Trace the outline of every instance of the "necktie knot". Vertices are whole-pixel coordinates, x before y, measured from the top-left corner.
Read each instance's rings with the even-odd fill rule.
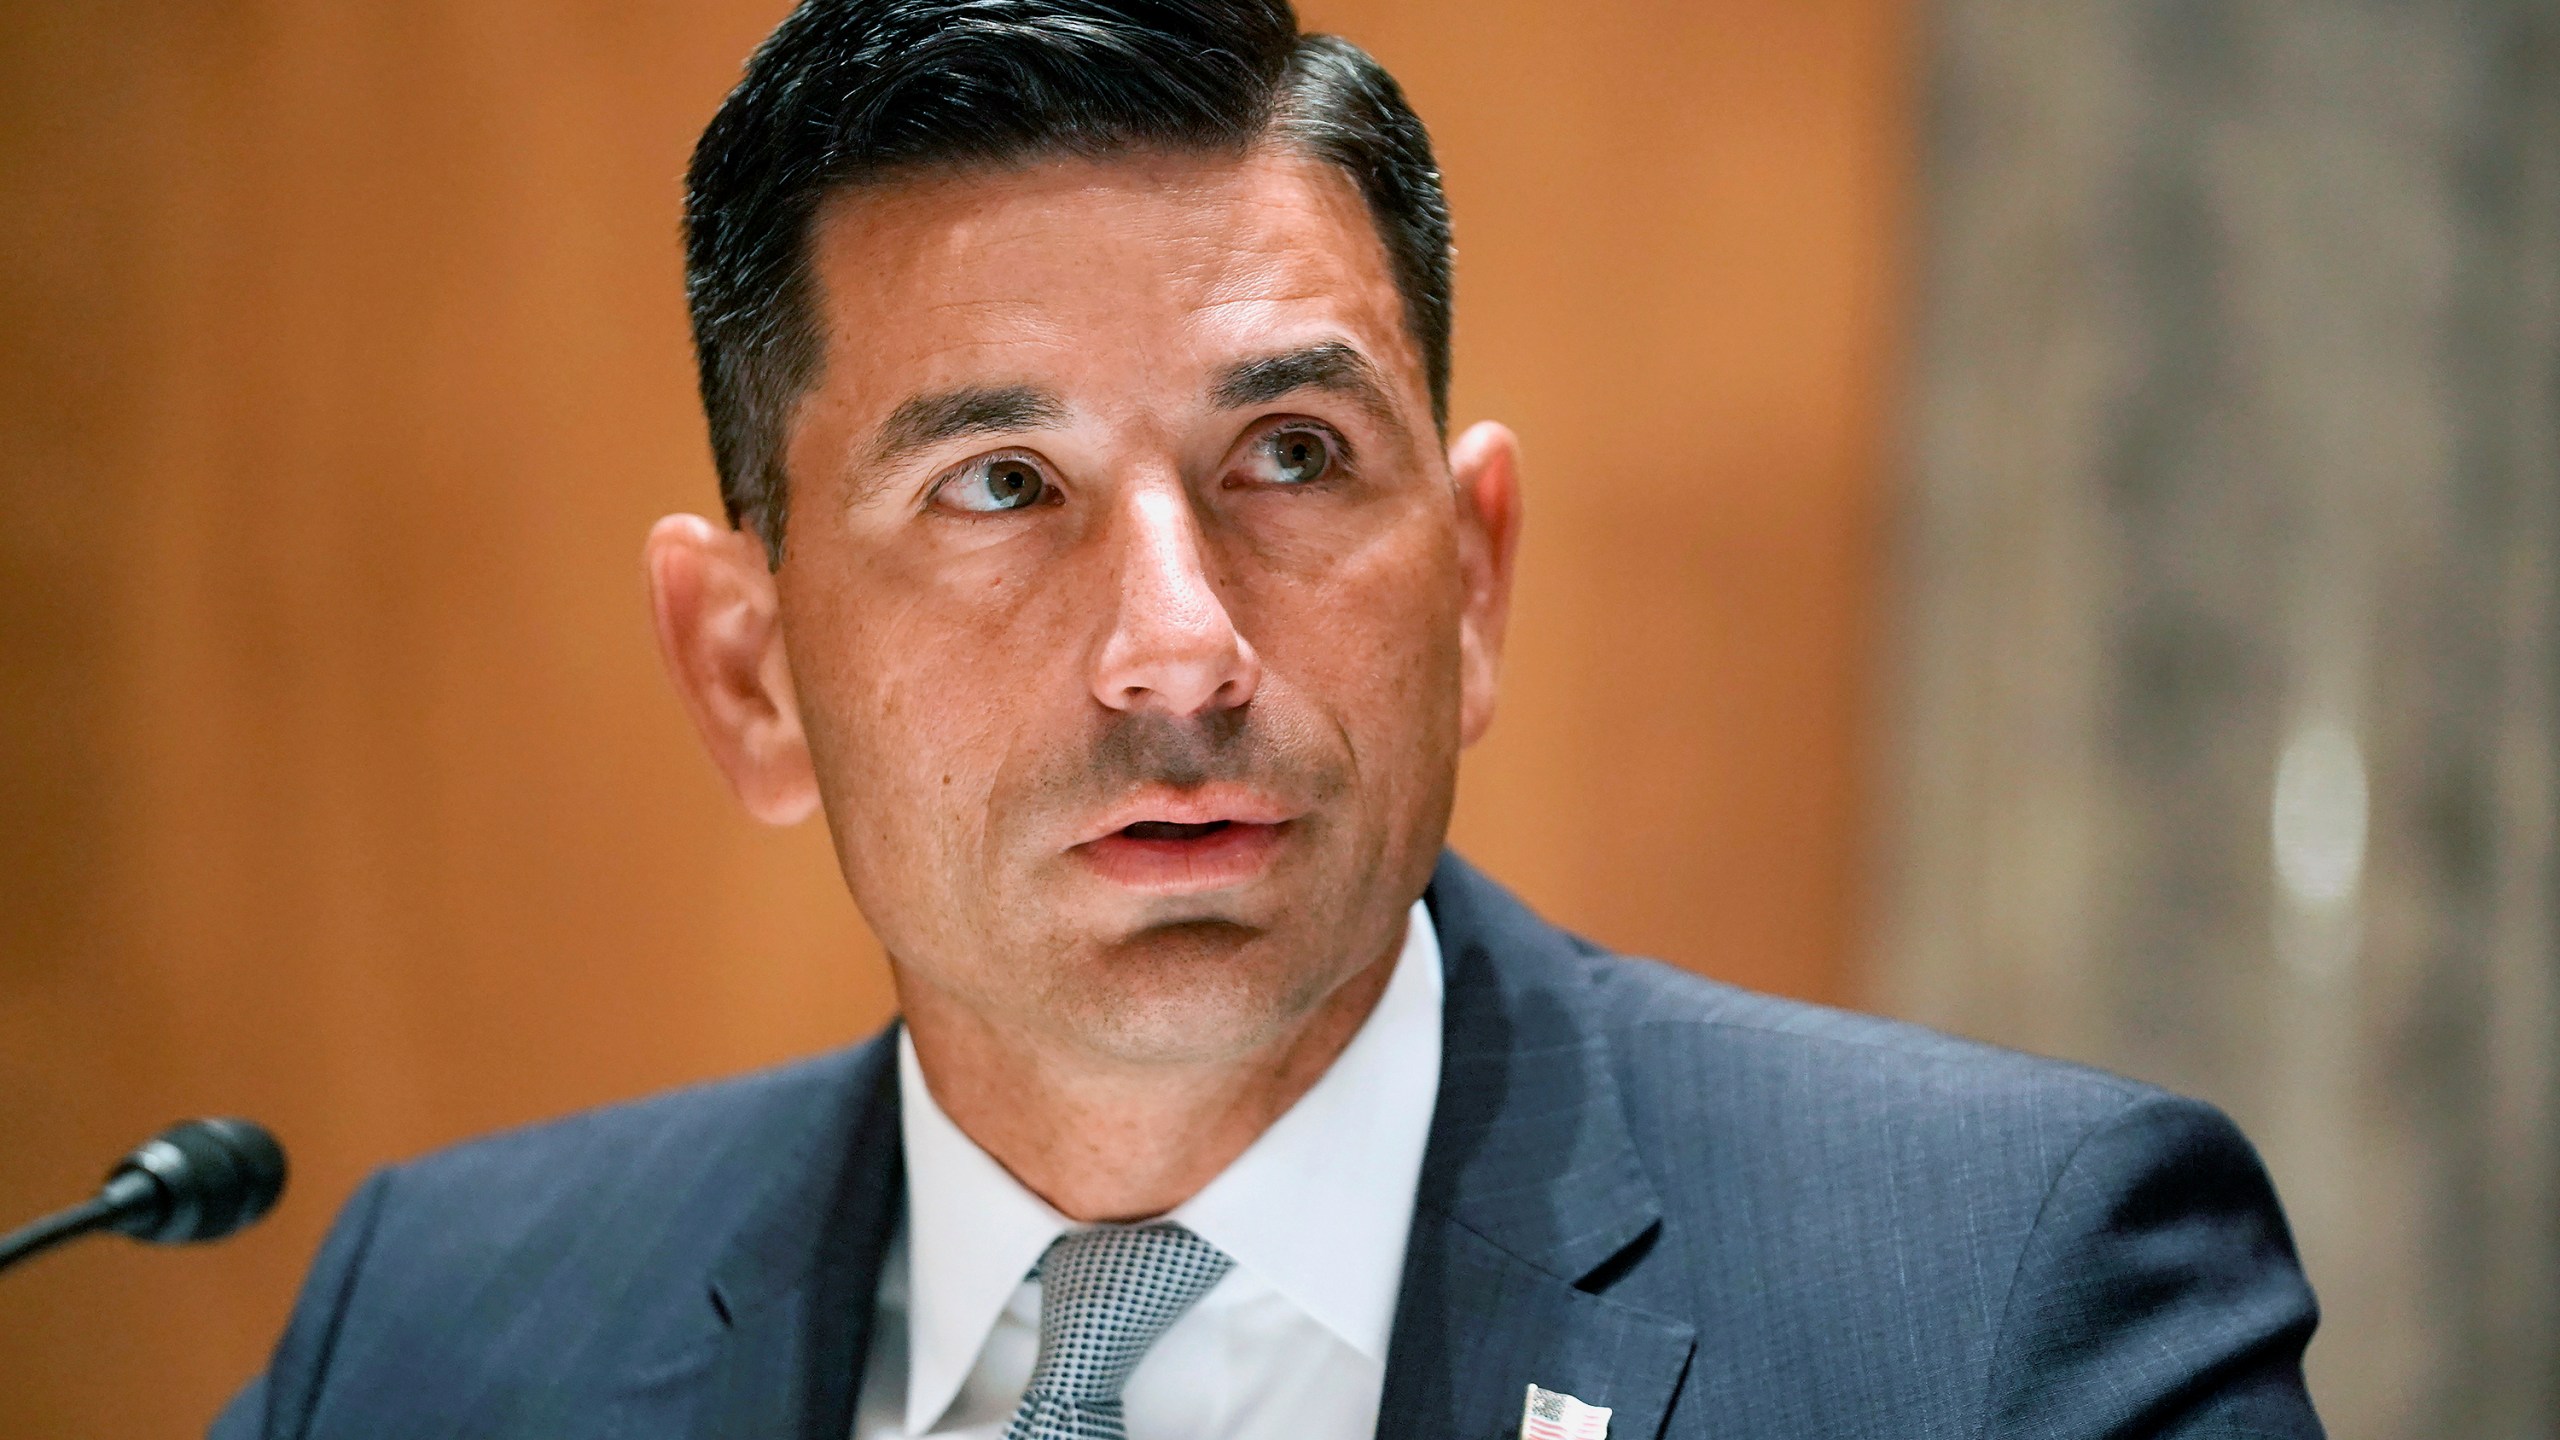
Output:
[[[1041,1337],[1038,1361],[1021,1408],[1006,1431],[1006,1440],[1125,1440],[1119,1394],[1140,1359],[1173,1322],[1222,1278],[1232,1263],[1223,1252],[1179,1225],[1159,1222],[1145,1225],[1104,1227],[1061,1235],[1045,1253],[1037,1272],[1041,1285]]]

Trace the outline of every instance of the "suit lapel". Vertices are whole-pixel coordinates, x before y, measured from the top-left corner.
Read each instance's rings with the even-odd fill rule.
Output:
[[[894,1028],[853,1055],[839,1104],[824,1108],[759,1168],[766,1189],[720,1250],[705,1290],[697,1292],[700,1321],[693,1338],[676,1351],[652,1356],[635,1369],[595,1433],[712,1437],[755,1436],[783,1440],[842,1440],[851,1433],[857,1385],[865,1362],[879,1272],[903,1199]]]
[[[846,1127],[818,1137],[817,1151],[793,1158],[818,1184],[786,1188],[755,1222],[743,1228],[712,1280],[713,1302],[729,1322],[729,1334],[712,1368],[694,1430],[698,1437],[749,1435],[839,1440],[851,1433],[856,1392],[867,1353],[880,1268],[893,1233],[904,1190],[894,1027],[870,1045],[869,1063],[854,1088],[858,1108]]]
[[[1695,1333],[1686,1323],[1613,1300],[1602,1291],[1649,1257],[1661,1218],[1658,1200],[1633,1147],[1583,964],[1569,940],[1453,856],[1447,856],[1426,895],[1441,942],[1447,979],[1443,1071],[1398,1304],[1378,1433],[1483,1440],[1517,1433],[1525,1390],[1531,1383],[1613,1409],[1612,1440],[1654,1440],[1689,1364]]]

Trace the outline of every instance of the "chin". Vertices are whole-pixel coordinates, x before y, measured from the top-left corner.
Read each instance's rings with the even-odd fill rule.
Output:
[[[1182,918],[1151,925],[1097,953],[1057,998],[1059,1015],[1089,1048],[1129,1063],[1170,1064],[1217,1062],[1250,1052],[1284,1035],[1348,977],[1339,955],[1283,944],[1266,931],[1223,918]]]

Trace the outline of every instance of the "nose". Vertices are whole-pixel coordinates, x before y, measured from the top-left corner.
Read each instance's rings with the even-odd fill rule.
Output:
[[[1147,488],[1130,495],[1123,516],[1115,615],[1095,665],[1092,690],[1103,705],[1123,711],[1154,710],[1184,718],[1245,706],[1258,688],[1261,662],[1238,628],[1207,572],[1202,533],[1187,498],[1178,487]]]

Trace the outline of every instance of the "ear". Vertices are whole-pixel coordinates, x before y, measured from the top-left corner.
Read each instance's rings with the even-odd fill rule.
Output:
[[[1489,728],[1494,713],[1521,517],[1516,435],[1496,422],[1480,422],[1463,433],[1450,449],[1449,459],[1458,507],[1460,568],[1466,590],[1461,618],[1462,707],[1460,736],[1464,745],[1473,745]]]
[[[810,753],[797,706],[779,619],[778,591],[760,540],[697,515],[670,515],[655,523],[644,548],[657,640],[674,685],[710,754],[749,813],[766,824],[789,825],[804,819],[818,806],[818,792]]]

